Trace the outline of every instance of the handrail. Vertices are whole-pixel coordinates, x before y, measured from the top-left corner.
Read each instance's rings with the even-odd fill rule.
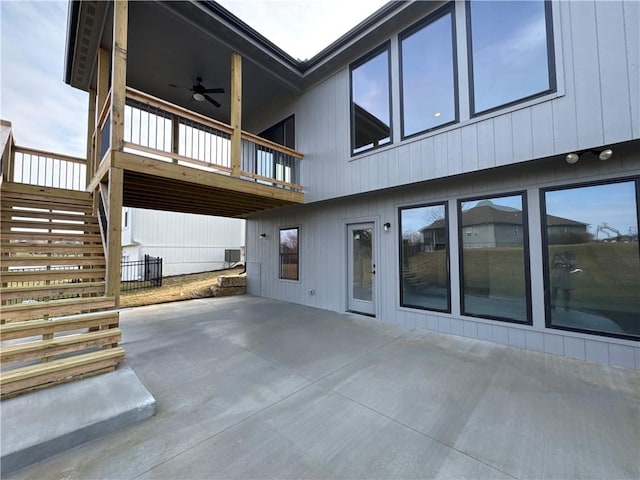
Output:
[[[38,156],[57,159],[74,163],[86,164],[86,158],[75,157],[67,155],[31,148],[19,146],[15,145],[12,150],[16,153],[19,153]]]
[[[205,116],[166,101],[157,98],[148,94],[127,86],[127,98],[158,108],[165,111],[203,124],[212,127],[228,134],[233,133],[233,129],[228,125]]]
[[[257,144],[286,154],[296,158],[300,160],[303,159],[303,154],[280,144],[270,141],[256,135],[243,131],[241,132],[241,138],[252,142]]]

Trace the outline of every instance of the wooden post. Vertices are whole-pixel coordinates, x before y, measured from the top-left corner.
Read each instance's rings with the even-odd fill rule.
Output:
[[[114,3],[113,34],[112,61],[111,84],[111,129],[110,133],[111,139],[111,151],[120,151],[123,149],[124,129],[124,115],[126,96],[126,73],[127,51],[128,7],[128,0],[116,0]]]
[[[110,54],[105,48],[99,48],[97,56],[97,81],[95,113],[94,126],[95,136],[93,150],[94,154],[93,167],[95,173],[102,158],[101,154],[102,148],[101,142],[102,140],[100,132],[98,128],[99,117],[104,107],[108,95],[109,87]]]
[[[231,175],[239,178],[241,170],[241,135],[242,127],[241,123],[242,105],[242,58],[238,52],[232,52],[231,57],[231,88],[230,123],[233,130],[231,137],[231,166],[232,170]]]
[[[122,214],[123,198],[123,169],[112,167],[109,171],[108,210],[107,259],[107,286],[106,290],[107,296],[115,296],[115,306],[119,307],[121,274],[121,249]]]
[[[179,125],[180,125],[178,116],[174,114],[172,117],[172,153],[179,154]],[[173,159],[172,162],[177,164],[179,160]]]
[[[96,91],[90,88],[89,93],[88,113],[87,124],[87,133],[86,156],[86,186],[88,186],[92,179],[95,170],[94,161],[95,154],[94,149],[93,137],[96,127]]]

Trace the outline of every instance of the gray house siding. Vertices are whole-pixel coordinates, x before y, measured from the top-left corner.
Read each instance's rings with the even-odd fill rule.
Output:
[[[469,113],[464,2],[455,2],[460,120],[457,124],[404,140],[400,138],[400,115],[397,34],[414,22],[399,25],[396,32],[384,40],[391,40],[393,144],[350,157],[350,122],[349,65],[345,65],[308,90],[287,107],[272,110],[257,128],[264,128],[294,113],[296,122],[296,148],[306,155],[302,163],[302,182],[305,187],[305,205],[255,216],[247,222],[247,264],[249,293],[336,311],[347,311],[347,224],[374,221],[376,268],[376,316],[377,320],[497,342],[503,344],[640,370],[640,346],[634,341],[545,327],[545,301],[540,197],[542,188],[640,175],[638,144],[622,144],[640,138],[640,39],[637,26],[640,21],[640,2],[561,1],[552,3],[558,92],[474,118]],[[522,325],[461,315],[457,200],[526,191],[532,325]],[[448,201],[451,302],[451,314],[400,307],[400,245],[398,227],[398,207]],[[300,227],[300,281],[278,280],[278,229],[291,226]],[[615,156],[606,162],[585,158],[573,166],[563,161],[566,153],[613,145]],[[355,46],[350,62],[355,61],[382,42]],[[387,221],[392,225],[387,233],[382,227]]]
[[[291,106],[270,110],[273,117],[264,119],[257,129],[264,128],[292,114],[296,117],[296,147],[306,155],[302,165],[302,182],[305,186],[306,201],[311,202],[501,166],[640,138],[640,40],[637,26],[640,21],[640,4],[636,2],[563,1],[553,3],[555,58],[558,88],[556,93],[474,118],[469,118],[464,2],[456,2],[460,122],[449,127],[402,141],[400,137],[400,102],[398,70],[397,33],[412,24],[403,25],[391,38],[393,145],[350,158],[350,122],[349,69],[347,65],[303,94]],[[352,62],[378,45],[358,48]]]
[[[630,368],[640,369],[640,347],[633,341],[549,329],[545,327],[542,238],[539,200],[540,188],[596,180],[620,178],[640,174],[640,153],[629,150],[604,163],[569,166],[562,159],[548,160],[477,173],[454,179],[447,179],[354,197],[347,202],[335,200],[280,210],[249,221],[247,225],[247,264],[249,293],[335,311],[346,311],[346,224],[367,221],[374,221],[377,244],[376,291],[378,300],[376,316],[380,321],[492,341],[518,347]],[[460,314],[457,200],[474,195],[498,194],[521,189],[527,193],[533,325],[520,325],[469,317]],[[448,200],[449,220],[449,238],[452,310],[450,314],[409,309],[399,306],[400,261],[399,256],[398,207]],[[293,225],[300,227],[300,280],[295,282],[278,279],[278,228]],[[385,232],[381,226],[386,222],[391,222],[391,231]],[[266,233],[266,238],[260,238],[260,233]]]

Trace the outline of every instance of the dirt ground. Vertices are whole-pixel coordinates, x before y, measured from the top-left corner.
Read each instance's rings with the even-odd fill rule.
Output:
[[[211,296],[210,287],[214,286],[216,277],[223,275],[235,275],[240,274],[243,270],[243,266],[238,268],[163,278],[163,283],[161,287],[150,288],[146,289],[121,293],[120,307],[131,307],[148,305],[199,298],[203,298]]]

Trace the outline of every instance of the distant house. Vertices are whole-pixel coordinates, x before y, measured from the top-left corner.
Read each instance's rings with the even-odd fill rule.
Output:
[[[122,261],[142,261],[146,255],[163,258],[163,276],[178,275],[223,269],[240,263],[244,260],[245,220],[190,214],[186,214],[125,207],[123,211],[122,246]]]
[[[502,247],[509,246],[521,246],[523,241],[523,225],[522,211],[515,208],[495,204],[490,200],[484,200],[477,203],[474,207],[462,212],[462,243],[465,248]],[[573,220],[547,214],[548,237],[558,240],[569,235],[573,238],[583,238],[587,233],[587,224]],[[442,249],[446,243],[446,228],[444,220],[440,219],[421,229],[423,251],[430,251]]]

